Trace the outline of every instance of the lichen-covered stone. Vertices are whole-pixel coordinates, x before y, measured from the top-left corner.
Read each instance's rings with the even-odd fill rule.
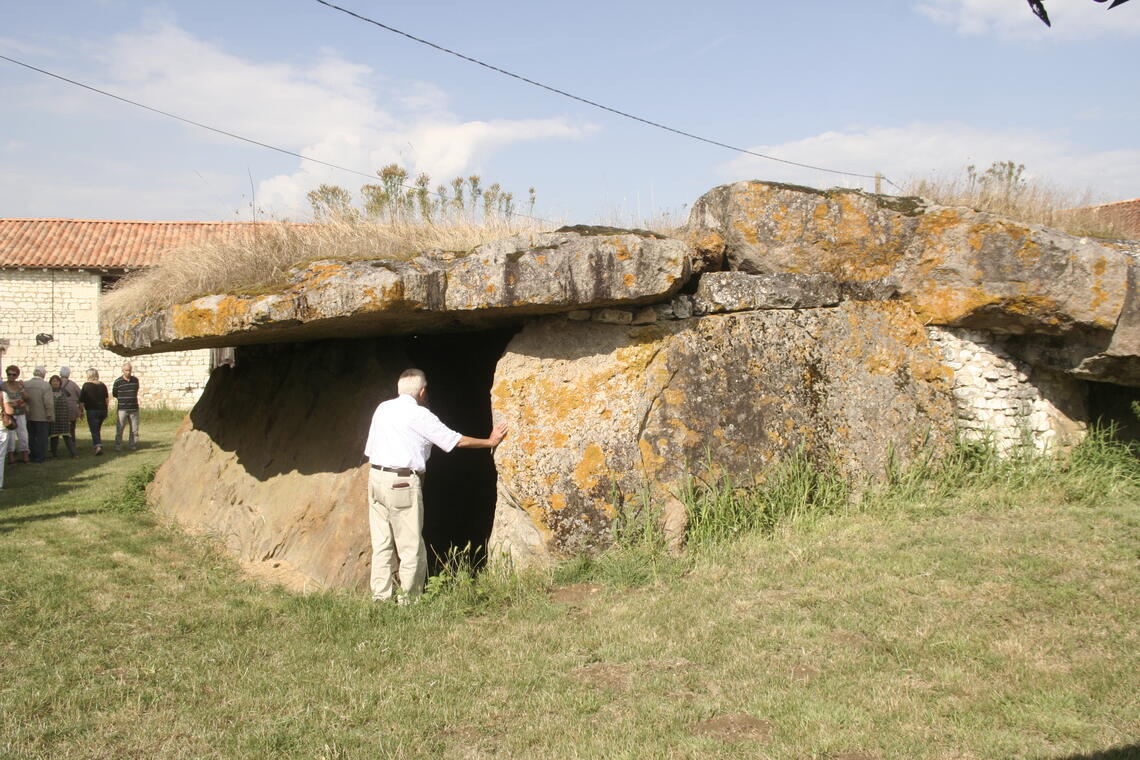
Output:
[[[1117,324],[1107,347],[1084,358],[1071,370],[1071,374],[1081,378],[1130,386],[1140,386],[1140,262],[1134,259],[1130,262],[1129,277],[1129,290]]]
[[[290,285],[276,293],[261,295],[213,295],[101,326],[105,347],[126,355],[193,348],[488,327],[526,316],[616,305],[643,305],[668,298],[690,278],[693,251],[681,241],[631,233],[605,235],[558,232],[515,236],[479,246],[467,256],[446,258],[423,256],[406,261],[315,261],[292,273]]]
[[[1127,294],[1128,248],[1123,244],[1094,241],[968,209],[934,206],[919,199],[891,198],[842,189],[825,191],[754,181],[716,187],[695,203],[683,236],[696,247],[722,248],[731,269],[757,273],[827,273],[841,282],[860,283],[888,279],[898,284],[898,295],[912,306],[921,319],[930,324],[981,328],[1016,333],[1064,334],[1076,330],[1113,330]]]
[[[635,327],[551,319],[529,325],[513,340],[497,368],[492,395],[496,418],[509,423],[513,431],[495,454],[500,483],[493,544],[524,559],[570,553],[608,542],[611,523],[624,505],[637,505],[646,494],[658,505],[677,495],[687,473],[721,472],[743,486],[761,480],[772,461],[802,448],[813,456],[832,459],[852,478],[881,475],[892,452],[900,461],[945,441],[954,424],[949,375],[929,346],[921,324],[904,304],[844,304],[838,308],[737,313]]]
[[[837,305],[840,299],[839,286],[831,274],[798,274],[786,273],[764,274],[749,274],[742,272],[711,272],[702,275],[693,297],[694,304],[701,314],[768,309],[813,308]]]

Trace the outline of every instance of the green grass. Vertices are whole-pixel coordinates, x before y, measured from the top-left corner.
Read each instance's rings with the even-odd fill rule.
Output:
[[[140,452],[12,468],[0,500],[0,752],[2,758],[763,758],[1012,758],[1135,757],[1140,746],[1138,627],[1140,620],[1140,480],[1135,459],[1101,441],[1064,460],[999,461],[985,452],[960,450],[948,461],[901,473],[857,504],[837,508],[818,472],[788,475],[779,520],[669,556],[652,521],[632,513],[613,552],[568,563],[550,575],[518,574],[501,564],[478,574],[458,555],[424,602],[410,607],[380,606],[348,594],[294,595],[246,581],[226,556],[139,513],[102,509],[107,498],[131,494],[128,478],[165,457],[177,420],[144,418]],[[592,586],[580,596],[545,594],[552,581]],[[717,730],[714,718],[735,718],[736,730]]]

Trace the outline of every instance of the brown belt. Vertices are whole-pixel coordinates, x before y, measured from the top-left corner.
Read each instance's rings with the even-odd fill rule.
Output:
[[[409,468],[394,468],[373,464],[371,464],[371,468],[396,474],[401,477],[409,477],[414,474],[416,475],[420,475],[420,473]]]

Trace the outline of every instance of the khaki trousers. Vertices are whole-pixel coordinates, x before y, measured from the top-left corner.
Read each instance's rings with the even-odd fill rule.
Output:
[[[423,517],[423,501],[420,477],[414,474],[406,477],[370,467],[368,481],[369,519],[372,547],[371,572],[371,589],[373,600],[388,600],[394,597],[394,576],[398,572],[401,590],[409,596],[419,596],[423,591],[427,567],[426,547],[422,537]]]

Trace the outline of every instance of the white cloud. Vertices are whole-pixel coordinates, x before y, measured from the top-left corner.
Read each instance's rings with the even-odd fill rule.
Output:
[[[447,94],[433,83],[397,80],[325,49],[311,62],[258,61],[241,57],[196,37],[163,18],[149,23],[142,31],[116,35],[107,44],[89,45],[90,58],[78,63],[89,71],[79,78],[121,96],[205,124],[324,161],[368,173],[397,161],[414,175],[426,171],[440,181],[475,170],[489,155],[519,142],[544,139],[577,139],[595,128],[562,119],[462,121],[449,111]],[[323,181],[356,189],[368,179],[296,159],[297,171],[261,182],[257,195],[258,206],[272,214],[296,216],[309,210],[304,195]],[[78,119],[122,119],[125,106],[50,82],[32,82],[19,99],[23,113],[45,111]],[[186,125],[187,140],[197,144],[202,168],[211,166],[214,146],[239,144],[230,138]],[[41,193],[54,194],[45,175],[41,175]],[[123,213],[141,214],[138,204],[124,204]],[[151,194],[154,188],[138,187],[139,196]]]
[[[960,124],[914,123],[906,126],[832,132],[778,145],[761,145],[750,149],[755,152],[818,166],[869,174],[880,172],[902,186],[911,180],[935,176],[960,176],[967,164],[985,168],[993,162],[1011,160],[1025,165],[1027,176],[1064,191],[1091,192],[1095,197],[1111,200],[1140,196],[1140,149],[1091,152],[1078,149],[1060,138],[1046,133],[988,130]],[[874,181],[797,168],[743,154],[723,167],[723,175],[732,180],[758,178],[828,187],[834,185],[870,188]],[[884,192],[898,191],[884,183]]]
[[[1107,6],[1085,0],[1043,0],[1053,26],[1047,28],[1032,12],[1025,0],[923,0],[916,6],[919,12],[937,22],[954,26],[958,32],[971,35],[994,34],[1005,37],[1030,38],[1052,38],[1064,40],[1078,40],[1104,36],[1140,36],[1140,14],[1133,6],[1122,6],[1109,10]]]

